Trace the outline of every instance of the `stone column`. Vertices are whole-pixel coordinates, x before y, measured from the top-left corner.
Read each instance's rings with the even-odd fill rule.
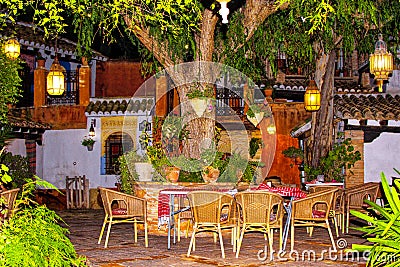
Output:
[[[88,105],[90,100],[91,82],[91,69],[85,57],[82,57],[82,65],[80,69],[79,67],[79,104],[83,106],[87,106]]]
[[[45,61],[44,59],[40,59],[37,61],[38,65],[37,67],[34,71],[34,107],[41,107],[45,105],[46,101],[46,74]]]

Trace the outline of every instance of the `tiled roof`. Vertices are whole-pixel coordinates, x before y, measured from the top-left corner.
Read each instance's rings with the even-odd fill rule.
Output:
[[[359,95],[353,94],[344,94],[338,95],[338,94],[334,96],[335,115],[338,117],[344,119],[373,120],[400,120],[400,95],[380,94],[373,94],[368,95],[360,94]]]
[[[28,120],[29,119],[12,116],[8,116],[8,120],[10,124],[13,128],[19,128],[35,130],[46,130],[51,129],[51,126],[48,124],[40,123]]]
[[[55,39],[44,39],[44,31],[41,29],[31,24],[22,22],[17,22],[15,26],[9,27],[5,27],[1,33],[0,31],[0,37],[4,37],[15,36],[18,40],[22,47],[26,47],[26,49],[31,50],[37,50],[42,49],[53,54],[55,53]],[[67,55],[71,56],[73,59],[77,56],[75,51],[77,44],[70,40],[65,38],[59,37],[57,40],[57,52],[63,57]],[[104,61],[106,61],[107,57],[93,50],[93,59]],[[16,32],[7,32],[12,29]]]
[[[85,111],[86,116],[93,115],[139,115],[147,113],[145,112],[149,112],[153,109],[154,103],[154,98],[132,98],[130,99],[95,99],[91,100]]]

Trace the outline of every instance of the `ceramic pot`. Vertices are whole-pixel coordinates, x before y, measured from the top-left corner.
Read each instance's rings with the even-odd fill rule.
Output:
[[[174,183],[178,182],[179,178],[180,169],[177,167],[166,167],[165,170],[166,174],[166,178],[169,182]]]

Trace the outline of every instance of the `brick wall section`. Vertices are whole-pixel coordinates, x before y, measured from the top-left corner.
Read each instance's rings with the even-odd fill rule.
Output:
[[[352,144],[357,152],[357,149],[361,154],[361,160],[355,163],[354,167],[350,170],[354,173],[352,174],[346,170],[345,187],[348,188],[359,185],[364,184],[364,135],[363,131],[359,130],[354,130],[350,131],[345,131],[345,137],[347,138],[351,138],[352,142]]]

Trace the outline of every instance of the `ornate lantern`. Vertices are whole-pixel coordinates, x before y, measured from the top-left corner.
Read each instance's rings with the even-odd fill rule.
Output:
[[[58,58],[56,56],[53,63],[47,76],[47,91],[49,95],[55,96],[59,96],[63,94],[65,90],[65,81],[64,76],[65,68],[60,65],[58,61]]]
[[[4,52],[9,59],[15,60],[20,54],[20,46],[19,42],[15,39],[10,39],[6,41],[4,45]]]
[[[90,127],[89,130],[89,137],[93,137],[92,138],[95,136],[95,132],[93,123],[93,119]]]
[[[231,1],[229,0],[216,0],[221,4],[221,8],[219,12],[219,13],[222,17],[222,23],[228,23],[228,21],[227,17],[229,13],[229,10],[227,6],[227,3]]]
[[[305,109],[308,111],[318,111],[320,107],[321,99],[321,95],[319,90],[318,89],[314,80],[310,80],[310,82],[306,89],[305,96],[304,94],[304,99]]]
[[[383,81],[388,79],[388,75],[392,73],[393,69],[393,57],[391,53],[387,51],[387,46],[383,39],[382,34],[379,34],[378,39],[375,45],[375,49],[374,53],[370,55],[369,61],[370,65],[370,73],[374,75],[376,80],[377,80],[379,92],[382,92]]]

